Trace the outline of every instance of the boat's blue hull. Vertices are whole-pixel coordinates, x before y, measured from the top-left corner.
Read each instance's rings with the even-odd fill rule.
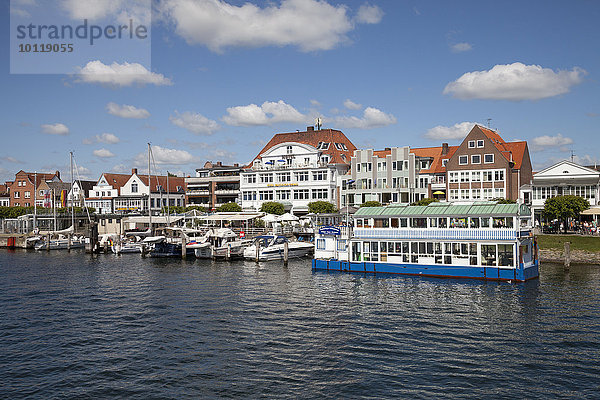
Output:
[[[313,269],[334,271],[368,273],[383,273],[448,278],[464,278],[490,280],[512,281],[521,282],[539,277],[539,265],[537,260],[532,267],[524,268],[522,265],[516,268],[506,268],[475,266],[426,265],[406,264],[375,263],[369,262],[350,262],[346,261],[313,259],[312,264]]]

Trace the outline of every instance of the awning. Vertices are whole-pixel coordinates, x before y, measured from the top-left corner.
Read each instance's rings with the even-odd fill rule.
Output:
[[[432,193],[434,195],[445,195],[445,192],[441,191],[437,191]]]
[[[600,207],[592,207],[594,208],[590,208],[581,212],[582,215],[600,215]]]
[[[246,221],[261,217],[265,213],[241,213],[237,214],[233,213],[229,214],[229,213],[220,214],[219,212],[215,214],[198,218],[199,220],[204,221]]]

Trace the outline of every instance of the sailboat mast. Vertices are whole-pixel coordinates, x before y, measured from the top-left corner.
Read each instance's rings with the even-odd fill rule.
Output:
[[[169,171],[167,170],[166,184],[167,188],[166,186],[167,193],[166,191],[167,203],[167,225],[170,226],[170,206],[169,201],[170,203],[169,196]]]
[[[151,171],[150,167],[151,147],[150,143],[148,143],[148,187],[149,191],[148,196],[148,206],[149,220],[149,224],[150,234],[152,234],[152,222],[151,201]]]
[[[37,175],[37,171],[35,172],[34,185],[34,210],[33,225],[33,229],[35,232],[37,225],[37,180],[38,182]]]
[[[73,231],[74,233],[75,231],[75,225],[74,206],[74,190],[73,188],[74,184],[73,163],[73,152],[70,152],[70,162],[71,182],[71,220]]]

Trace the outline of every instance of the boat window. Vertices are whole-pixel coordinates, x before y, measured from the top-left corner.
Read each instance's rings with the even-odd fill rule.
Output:
[[[400,254],[402,253],[402,243],[400,242],[396,242],[395,245],[395,253]]]
[[[426,243],[424,242],[419,242],[419,254],[423,255],[426,254]]]
[[[429,226],[433,228],[437,227],[437,218],[429,218]]]
[[[427,224],[427,219],[425,218],[411,218],[411,227],[414,228],[426,228]]]
[[[347,247],[346,239],[339,239],[337,243],[337,250],[340,251],[344,251],[348,248]]]
[[[453,243],[452,246],[452,254],[455,255],[460,255],[460,244],[458,243]]]
[[[381,242],[380,245],[380,252],[384,252],[387,253],[387,243],[385,242]]]
[[[479,228],[480,226],[480,221],[478,217],[471,217],[470,220],[470,227],[473,228]]]
[[[405,254],[409,254],[409,242],[402,242],[402,253]]]
[[[400,227],[404,227],[404,228],[408,226],[408,223],[407,218],[400,218]]]
[[[467,226],[467,218],[463,218],[451,218],[450,227],[453,228],[466,228]]]
[[[278,237],[275,242],[275,244],[282,244],[286,242],[286,241],[285,237]]]
[[[427,254],[430,255],[434,253],[433,250],[433,242],[427,242],[426,247],[427,247],[426,251],[427,249]]]
[[[504,228],[506,224],[505,222],[505,218],[503,217],[494,217],[493,220],[493,228]]]
[[[352,259],[355,261],[362,261],[361,258],[361,247],[362,247],[360,242],[353,242],[352,245]]]
[[[369,253],[370,251],[370,242],[363,242],[363,253]]]
[[[496,266],[496,245],[481,245],[481,264],[485,266]]]
[[[438,218],[438,224],[439,228],[447,228],[447,218]]]
[[[385,219],[378,218],[380,219],[375,219],[375,228],[385,228],[389,227],[389,219],[385,218]]]
[[[482,228],[489,228],[490,224],[490,220],[489,217],[485,217],[480,219],[481,224],[480,224]]]
[[[362,227],[363,225],[363,220],[361,219],[357,219],[356,222],[356,227]]]
[[[320,250],[325,250],[325,239],[317,239],[317,249]]]
[[[371,252],[373,253],[377,253],[378,251],[378,242],[371,242]]]
[[[498,254],[499,266],[514,266],[514,244],[498,244]]]

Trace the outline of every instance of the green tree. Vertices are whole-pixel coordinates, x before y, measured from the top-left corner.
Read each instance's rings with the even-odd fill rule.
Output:
[[[434,202],[438,202],[440,200],[433,198],[424,198],[420,200],[419,200],[410,204],[413,206],[427,206],[432,203]]]
[[[188,205],[190,206],[185,207],[185,212],[190,212],[188,211],[196,210],[200,212],[206,212],[206,209],[202,206],[192,205]]]
[[[360,208],[361,207],[381,207],[381,203],[377,201],[366,201],[365,203],[361,204]]]
[[[270,214],[281,215],[285,213],[284,205],[280,203],[276,202],[264,202],[261,207],[260,211],[263,212]]]
[[[562,220],[564,225],[564,231],[566,234],[568,223],[568,218],[577,218],[581,212],[589,208],[590,206],[589,202],[582,197],[571,195],[567,195],[565,196],[559,196],[547,199],[544,204],[543,214],[548,219],[555,219]]]
[[[317,201],[309,203],[308,202],[308,207],[309,213],[313,213],[317,214],[324,213],[334,213],[337,211],[335,207],[332,203],[325,201]]]
[[[222,205],[216,209],[219,212],[238,212],[242,211],[242,210],[241,206],[234,202],[230,202]]]

